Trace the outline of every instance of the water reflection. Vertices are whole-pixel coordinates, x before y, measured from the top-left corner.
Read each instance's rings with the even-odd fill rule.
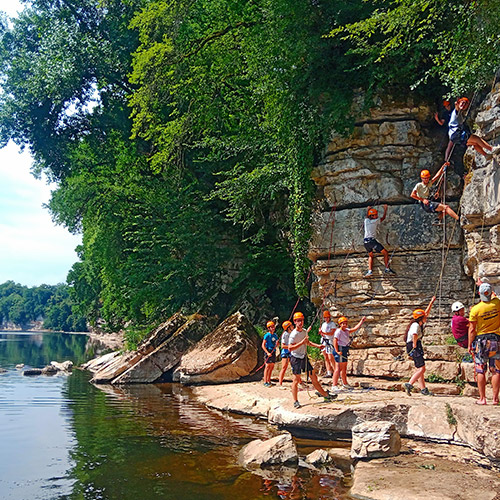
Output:
[[[85,336],[61,337],[58,343],[52,333],[37,339],[24,335],[6,337],[2,334],[0,338],[10,341],[0,343],[0,366],[9,370],[0,377],[0,464],[0,498],[8,500],[35,499],[173,499],[194,499],[325,498],[347,498],[342,482],[333,475],[316,473],[303,469],[285,468],[275,471],[248,472],[237,465],[238,451],[249,441],[256,438],[267,439],[277,431],[260,421],[209,410],[195,401],[189,389],[173,384],[117,386],[94,386],[89,383],[89,374],[78,371],[69,376],[40,377],[32,378],[22,376],[21,371],[14,368],[17,363],[23,362],[30,366],[41,367],[53,360],[81,362],[86,356]],[[300,453],[304,455],[316,444],[298,441]]]

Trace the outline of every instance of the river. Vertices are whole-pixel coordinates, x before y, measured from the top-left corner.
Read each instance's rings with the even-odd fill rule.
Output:
[[[341,481],[332,476],[301,471],[295,476],[273,481],[248,472],[237,465],[237,455],[240,448],[252,439],[273,437],[277,430],[264,423],[248,418],[231,416],[210,410],[195,401],[189,389],[175,384],[137,385],[120,388],[108,386],[96,387],[89,383],[89,374],[78,369],[67,375],[27,377],[15,365],[23,363],[28,367],[41,368],[52,361],[63,361],[70,359],[77,365],[91,357],[86,336],[56,333],[0,332],[0,366],[8,372],[0,374],[0,496],[1,500],[96,499],[236,499],[240,500],[266,498],[347,498],[347,490]],[[317,447],[326,447],[334,444],[298,441],[299,451],[302,455]]]

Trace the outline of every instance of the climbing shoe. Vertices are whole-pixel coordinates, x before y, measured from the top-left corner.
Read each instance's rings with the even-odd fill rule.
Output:
[[[335,397],[333,397],[329,395],[325,397],[324,396],[324,401],[322,402],[326,403],[330,403],[334,401],[334,400],[337,396],[336,394]]]
[[[372,270],[369,270],[365,275],[364,277],[367,278],[367,277],[371,277],[373,274]]]
[[[301,408],[301,403],[300,405],[299,401],[295,401],[293,406],[295,407],[293,408],[297,408],[295,409]]]
[[[423,389],[422,388],[421,393],[422,395],[433,396],[434,396],[434,393],[430,391],[429,390],[427,387]]]
[[[265,387],[270,387],[271,386],[270,383],[266,382],[262,385]]]
[[[405,383],[404,386],[406,393],[410,396],[413,389],[413,385],[409,384],[410,383]]]
[[[344,384],[343,387],[344,390],[350,391],[354,390],[354,387],[349,385],[350,384]]]
[[[390,274],[394,275],[396,274],[390,267],[386,267],[384,273],[386,274]]]

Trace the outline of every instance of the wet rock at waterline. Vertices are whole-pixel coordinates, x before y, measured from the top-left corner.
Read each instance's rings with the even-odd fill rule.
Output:
[[[1,373],[5,373],[8,371],[6,369],[2,368],[0,368],[0,375]]]
[[[52,365],[48,365],[42,369],[42,374],[45,375],[54,375],[60,371],[59,369]]]
[[[259,439],[252,441],[243,447],[239,452],[238,461],[242,466],[251,468],[258,467],[263,467],[284,464],[297,464],[299,459],[296,447],[291,434],[287,432],[268,440],[263,441]]]
[[[62,363],[52,361],[50,365],[56,369],[58,371],[62,371],[71,372],[73,367],[73,362],[69,360],[68,360]]]
[[[256,330],[251,324],[241,313],[237,312],[228,318],[213,331],[188,350],[182,357],[179,365],[173,372],[173,381],[179,381],[184,384],[210,384],[237,381],[250,375],[257,367],[258,361],[262,358],[260,346],[261,340]]]
[[[42,369],[27,369],[29,370],[24,370],[23,373],[24,376],[34,376],[41,375],[42,373]]]
[[[305,462],[315,466],[332,463],[332,459],[326,450],[321,449],[317,449],[305,457]]]
[[[401,439],[394,423],[386,421],[368,421],[355,425],[352,430],[351,458],[375,458],[395,456],[399,454],[401,447]]]

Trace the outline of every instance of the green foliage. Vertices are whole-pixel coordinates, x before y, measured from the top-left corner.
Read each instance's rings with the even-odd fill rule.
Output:
[[[30,288],[10,281],[0,284],[0,320],[1,324],[13,323],[20,327],[26,327],[30,322],[43,321],[43,327],[50,330],[73,332],[80,332],[87,331],[85,318],[75,310],[75,304],[70,295],[70,290],[67,285],[61,284],[52,286],[48,285],[42,285]]]
[[[444,383],[447,381],[442,376],[438,374],[430,373],[425,378],[425,380],[431,383]]]
[[[455,426],[457,425],[457,421],[455,415],[454,417],[453,411],[449,403],[446,403],[446,410],[447,420],[450,426]]]
[[[451,336],[447,336],[445,339],[445,343],[448,345],[457,345],[457,341],[456,341],[455,337]]]

